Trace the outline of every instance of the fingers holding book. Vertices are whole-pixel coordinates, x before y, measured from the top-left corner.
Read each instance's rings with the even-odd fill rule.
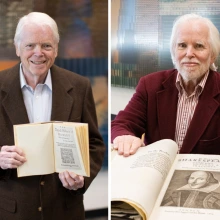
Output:
[[[115,138],[113,142],[114,146],[114,149],[118,151],[119,154],[124,156],[126,157],[133,154],[137,151],[139,147],[144,146],[144,142],[143,139],[145,138],[140,138],[130,135],[123,135]]]
[[[8,146],[6,145],[1,147],[0,156],[0,165],[1,169],[8,169],[17,168],[23,164],[26,160],[25,155],[21,148],[20,148],[16,146]]]
[[[61,182],[62,182],[63,187],[64,187],[70,190],[76,190],[83,187],[84,185],[84,177],[76,174],[72,172],[65,171],[60,173],[59,172],[59,177]]]

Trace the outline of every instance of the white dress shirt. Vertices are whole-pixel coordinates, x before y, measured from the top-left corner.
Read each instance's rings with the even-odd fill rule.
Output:
[[[50,121],[51,120],[52,100],[52,88],[51,73],[49,69],[45,82],[43,83],[45,84],[38,84],[34,90],[28,85],[24,76],[22,68],[22,63],[20,66],[20,80],[23,97],[27,112],[29,120],[30,123],[34,123]]]

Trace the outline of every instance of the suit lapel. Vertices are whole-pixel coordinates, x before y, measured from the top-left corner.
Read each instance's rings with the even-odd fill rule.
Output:
[[[5,80],[2,84],[2,88],[1,88],[3,92],[2,105],[12,124],[18,124],[29,123],[29,121],[27,113],[23,99],[23,97],[20,85],[19,72],[19,64],[7,71],[7,77],[6,75]]]
[[[216,75],[212,72],[210,72],[204,89],[199,99],[200,99],[197,106],[193,117],[184,140],[180,153],[187,153],[191,152],[193,148],[196,144],[204,132],[214,114],[219,106],[219,102],[214,98],[220,93],[217,83]],[[210,91],[214,91],[211,94]]]
[[[173,141],[175,136],[176,120],[177,105],[178,97],[178,91],[176,88],[175,84],[176,78],[176,73],[178,72],[174,72],[163,84],[164,89],[158,92],[157,93],[157,112],[158,118],[159,128],[161,139],[168,138],[173,139]]]
[[[68,80],[63,72],[64,70],[54,65],[51,69],[52,83],[52,111],[51,120],[54,121],[68,121],[71,112],[73,107],[74,102],[74,98],[68,94],[74,89],[73,87]]]
[[[29,123],[29,121],[25,105],[23,99],[22,91],[20,87],[19,70],[20,65],[18,64],[10,70],[7,73],[5,80],[2,84],[2,89],[4,96],[2,100],[2,104],[12,124],[18,124]],[[54,65],[51,69],[52,83],[52,109],[51,120],[64,121],[68,121],[73,105],[74,101],[73,97],[68,94],[74,89],[73,87],[63,73],[64,70]]]

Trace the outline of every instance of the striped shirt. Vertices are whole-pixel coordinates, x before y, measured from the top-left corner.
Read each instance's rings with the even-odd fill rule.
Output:
[[[184,139],[195,111],[195,109],[198,103],[199,97],[201,94],[203,90],[208,77],[209,71],[208,71],[200,82],[195,88],[194,92],[190,95],[188,96],[183,86],[182,81],[181,75],[178,73],[176,81],[176,86],[179,92],[178,97],[177,114],[176,123],[175,140],[178,145],[179,149],[180,150],[182,146]]]

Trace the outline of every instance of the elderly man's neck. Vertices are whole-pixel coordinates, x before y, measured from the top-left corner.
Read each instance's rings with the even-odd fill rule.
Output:
[[[24,72],[24,76],[28,85],[34,90],[38,84],[43,84],[45,81],[47,74],[47,73],[43,75],[39,76],[34,75],[30,76],[29,75],[27,76]]]

